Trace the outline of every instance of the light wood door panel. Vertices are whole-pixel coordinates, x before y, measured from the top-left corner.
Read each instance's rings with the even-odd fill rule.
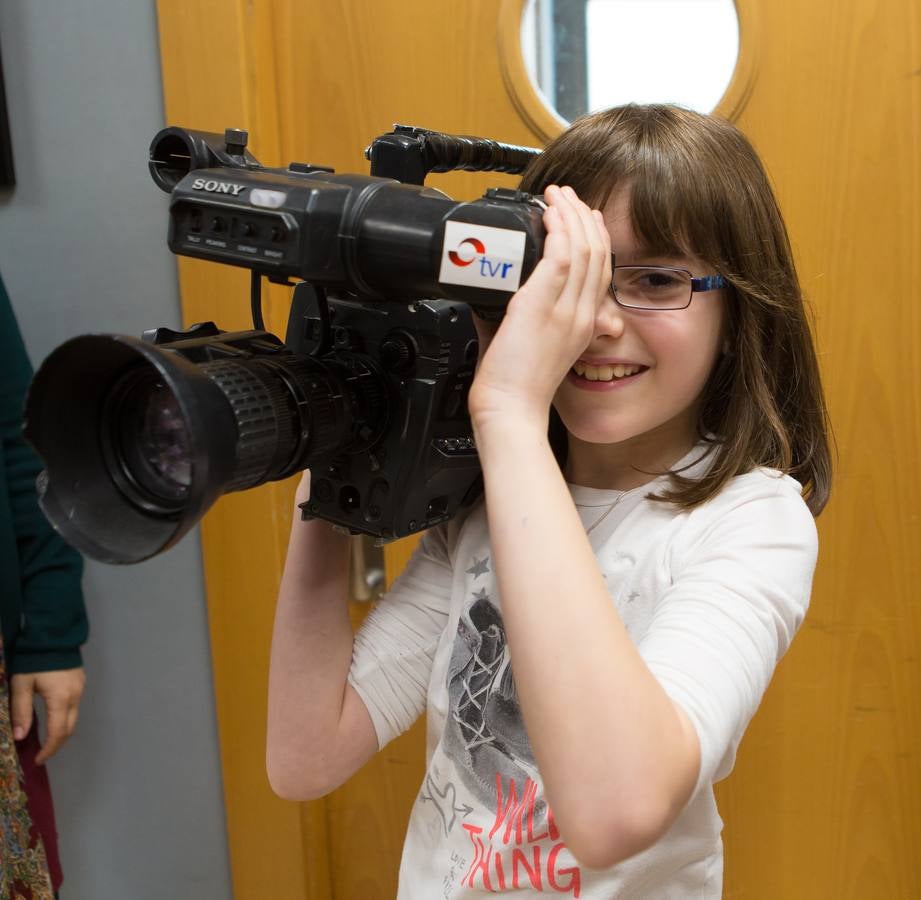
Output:
[[[735,773],[717,790],[726,826],[725,897],[749,900],[921,898],[921,675],[921,488],[917,449],[921,444],[921,129],[921,12],[914,0],[749,1],[743,23],[756,67],[736,121],[761,151],[784,208],[804,285],[815,309],[817,339],[840,455],[833,500],[820,521],[821,551],[812,609],[742,745]],[[267,165],[283,165],[294,159],[335,166],[338,171],[368,171],[361,150],[396,121],[533,145],[539,143],[506,90],[497,50],[498,24],[510,5],[493,0],[383,0],[329,4],[289,0],[158,0],[167,122],[217,132],[229,126],[249,128],[252,151]],[[328,800],[298,806],[273,798],[264,776],[265,698],[269,634],[293,498],[293,480],[221,499],[202,527],[229,842],[236,900],[391,899],[406,818],[421,777],[424,734],[419,726],[387,749]],[[248,326],[248,278],[223,266],[180,260],[184,322],[213,319],[226,328]],[[456,197],[470,197],[513,178],[454,173],[429,180]],[[277,334],[284,331],[289,293],[275,286],[268,291],[267,322]],[[409,545],[388,547],[388,577],[398,571]]]
[[[918,665],[921,636],[921,481],[917,469],[921,419],[921,242],[921,12],[915,2],[762,3],[758,80],[738,122],[758,147],[774,180],[788,223],[803,283],[816,314],[818,347],[839,453],[833,498],[820,520],[820,558],[810,612],[742,746],[736,770],[718,794],[726,821],[727,898],[905,898],[921,896],[921,676]]]

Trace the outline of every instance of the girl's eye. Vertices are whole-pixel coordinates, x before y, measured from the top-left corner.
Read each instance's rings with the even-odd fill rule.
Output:
[[[681,308],[687,305],[691,295],[691,284],[690,275],[681,270],[664,267],[637,267],[626,266],[614,268],[613,288],[616,298],[621,305],[638,308],[655,309]]]
[[[672,273],[657,271],[648,271],[638,274],[636,282],[638,286],[648,290],[662,290],[677,287],[682,281]]]

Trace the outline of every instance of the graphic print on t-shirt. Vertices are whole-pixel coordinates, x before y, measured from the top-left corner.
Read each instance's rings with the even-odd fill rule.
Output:
[[[495,804],[496,774],[523,785],[526,779],[536,779],[536,767],[524,726],[511,667],[504,625],[500,614],[490,601],[486,588],[474,593],[473,600],[464,610],[460,619],[448,671],[449,714],[443,738],[445,749],[455,762],[465,785],[483,805]]]
[[[458,775],[459,785],[449,780],[439,786],[429,774],[419,798],[437,810],[446,836],[459,824],[469,838],[468,850],[473,856],[461,878],[461,886],[495,891],[527,889],[580,896],[581,875],[559,834],[544,798],[531,746],[524,727],[501,613],[489,593],[494,589],[488,558],[474,558],[467,572],[468,599],[460,615],[447,672],[448,711],[437,757],[444,753]]]

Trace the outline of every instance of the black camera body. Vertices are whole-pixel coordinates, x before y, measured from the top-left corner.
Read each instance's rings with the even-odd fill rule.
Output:
[[[263,168],[245,149],[246,133],[230,130],[220,135],[166,128],[151,143],[150,169],[156,184],[171,194],[168,246],[176,253],[251,269],[254,330],[227,334],[208,322],[180,332],[163,327],[146,332],[142,341],[115,335],[86,335],[67,342],[50,355],[35,376],[27,404],[25,432],[47,465],[39,486],[42,507],[63,536],[87,555],[107,562],[130,563],[151,557],[179,541],[221,493],[245,489],[310,468],[312,489],[303,514],[388,541],[446,521],[479,494],[480,471],[466,404],[478,354],[472,311],[487,318],[500,318],[509,299],[538,263],[543,249],[542,201],[513,190],[491,189],[482,199],[461,203],[422,185],[427,172],[454,169],[520,171],[539,151],[399,126],[368,147],[372,175],[337,175],[327,168],[296,163],[283,170]],[[285,342],[263,330],[260,298],[262,277],[295,287]]]
[[[181,332],[158,328],[144,335],[148,343],[194,364],[224,388],[233,401],[238,458],[258,462],[234,472],[223,491],[246,489],[311,467],[311,494],[304,514],[387,540],[413,533],[447,519],[466,501],[477,496],[480,470],[465,403],[477,360],[477,341],[468,306],[439,300],[371,306],[352,300],[327,298],[324,304],[308,281],[295,286],[285,343],[260,330],[225,334],[209,323]],[[268,404],[252,385],[238,383],[242,361],[251,373],[274,371],[290,378],[298,394],[282,394],[281,414],[266,415]],[[286,448],[279,458],[242,445],[246,440],[273,449]],[[301,428],[284,436],[278,425],[296,421]],[[283,402],[295,397],[299,411]]]
[[[326,355],[310,358],[346,366],[356,363],[374,367],[381,375],[379,438],[366,446],[365,441],[311,464],[311,493],[304,512],[354,530],[387,539],[407,535],[444,521],[479,493],[480,469],[467,410],[467,397],[477,361],[477,343],[468,306],[433,299],[371,307],[344,299],[328,299],[332,348]],[[292,349],[299,347],[302,333],[315,334],[320,323],[309,287],[297,287],[286,343]]]

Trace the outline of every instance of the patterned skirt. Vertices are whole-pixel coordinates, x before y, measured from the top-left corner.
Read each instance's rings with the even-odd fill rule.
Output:
[[[33,825],[29,813],[22,772],[12,734],[8,685],[4,661],[2,638],[0,638],[0,900],[54,900],[44,847],[37,828]]]

